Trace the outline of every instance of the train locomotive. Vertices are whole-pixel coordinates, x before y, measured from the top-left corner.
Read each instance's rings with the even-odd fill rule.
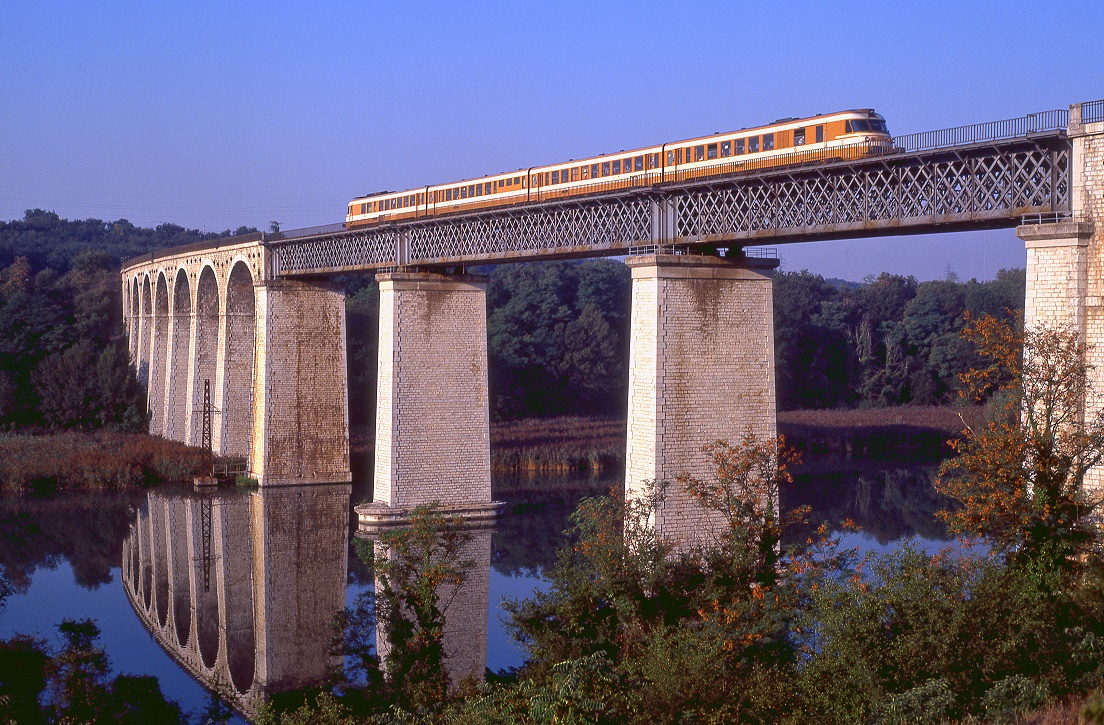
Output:
[[[594,157],[403,191],[369,194],[352,200],[348,205],[345,226],[351,229],[400,220],[439,216],[494,207],[611,192],[627,188],[698,179],[760,169],[885,153],[893,148],[885,119],[872,109],[857,109],[811,117],[782,119],[768,125]]]

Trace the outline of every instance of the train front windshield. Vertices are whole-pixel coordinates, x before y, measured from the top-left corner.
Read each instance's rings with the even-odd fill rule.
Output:
[[[848,122],[850,126],[850,131],[855,133],[864,132],[883,133],[888,134],[886,122],[882,119],[870,118],[872,119],[862,119],[852,120]]]

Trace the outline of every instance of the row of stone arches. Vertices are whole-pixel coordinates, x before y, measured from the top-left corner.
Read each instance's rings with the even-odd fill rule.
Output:
[[[125,301],[130,349],[140,380],[146,387],[151,433],[195,445],[200,444],[205,381],[209,384],[212,408],[212,447],[217,454],[243,458],[249,454],[252,413],[256,328],[256,300],[253,275],[246,260],[236,260],[221,275],[212,264],[204,264],[196,273],[185,266],[145,272],[134,276],[127,285]]]

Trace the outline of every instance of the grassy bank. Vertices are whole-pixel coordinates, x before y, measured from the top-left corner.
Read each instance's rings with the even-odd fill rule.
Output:
[[[162,483],[189,480],[203,470],[204,454],[202,450],[164,439],[137,434],[126,434],[97,431],[0,436],[0,491],[21,493],[47,493],[65,490],[86,490],[103,491],[132,489]]]

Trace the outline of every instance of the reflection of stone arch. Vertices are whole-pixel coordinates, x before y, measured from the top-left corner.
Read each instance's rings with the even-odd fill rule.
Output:
[[[196,306],[194,318],[195,329],[194,336],[195,342],[192,409],[194,413],[190,422],[191,435],[186,441],[196,446],[201,443],[201,434],[204,381],[209,379],[212,398],[212,406],[216,404],[214,398],[216,383],[217,361],[217,351],[219,332],[219,289],[215,272],[211,266],[205,265],[200,273],[196,296]]]
[[[170,595],[165,516],[167,512],[164,501],[149,502],[149,512],[151,531],[151,550],[153,566],[153,597],[158,625],[162,627],[166,626],[168,619]]]
[[[167,283],[163,270],[157,274],[155,283],[152,348],[149,379],[149,408],[151,413],[149,424],[150,434],[163,435],[165,430],[164,412],[166,377],[166,358],[169,336],[169,305]]]
[[[348,543],[349,485],[214,495],[210,497],[172,496],[150,491],[123,544],[121,581],[133,610],[161,647],[202,685],[216,688],[241,711],[251,715],[267,693],[317,684],[341,661],[328,656],[332,618],[344,605]],[[161,582],[162,560],[169,588],[167,617],[161,617],[161,585],[154,586],[152,602],[146,599],[140,573],[151,550],[155,561],[154,579]],[[202,517],[204,501],[210,506],[209,546],[204,557]],[[204,558],[210,564],[208,591],[204,591]]]
[[[143,276],[141,295],[141,308],[139,322],[140,327],[139,335],[138,373],[140,383],[146,385],[148,381],[150,354],[150,338],[152,323],[152,296],[150,278],[148,274]]]
[[[175,634],[173,638],[177,646],[183,648],[188,646],[191,629],[191,610],[189,558],[187,532],[187,512],[185,499],[168,499],[167,532],[169,559],[171,568],[172,606],[173,613],[172,624]]]
[[[177,271],[174,287],[171,331],[171,346],[169,368],[171,372],[168,387],[165,437],[181,441],[185,439],[188,429],[187,413],[189,354],[190,339],[192,324],[192,297],[187,272],[182,268]]]
[[[240,457],[246,457],[249,453],[252,422],[252,401],[255,327],[255,296],[252,276],[246,263],[240,260],[232,267],[227,286],[225,354],[220,445],[222,455]]]
[[[212,542],[208,542],[205,550],[203,517],[212,515],[209,508],[206,514],[203,509],[214,505],[211,500],[201,498],[189,500],[189,546],[191,563],[191,586],[194,611],[196,640],[201,661],[206,668],[214,668],[220,645],[218,588],[214,567]]]

